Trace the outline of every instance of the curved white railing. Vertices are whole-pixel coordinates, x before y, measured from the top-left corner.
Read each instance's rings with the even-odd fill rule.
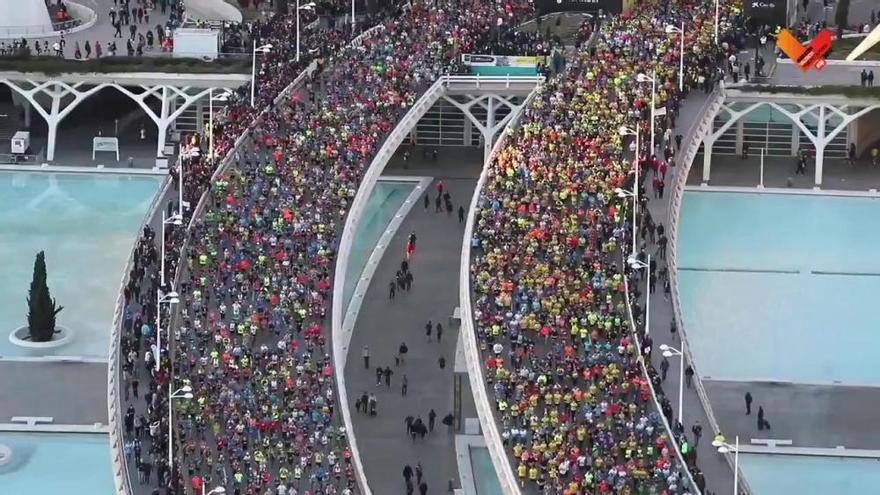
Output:
[[[681,311],[681,300],[677,278],[677,248],[678,226],[682,201],[689,173],[704,136],[712,132],[714,119],[725,100],[723,88],[716,88],[703,104],[696,119],[683,137],[682,144],[684,151],[679,151],[676,163],[676,172],[671,189],[667,222],[669,243],[667,252],[670,284],[674,319],[683,343],[682,350],[694,370],[694,382],[696,391],[708,419],[714,435],[721,431],[699,373],[689,345],[687,345],[687,334]],[[740,489],[747,494],[752,494],[751,489],[740,469],[739,478]],[[728,453],[724,456],[733,470],[735,465],[732,453]]]
[[[123,450],[124,437],[122,431],[122,409],[120,401],[120,361],[122,357],[120,353],[122,323],[121,318],[124,308],[124,291],[128,282],[134,259],[134,254],[139,242],[143,227],[151,222],[157,211],[162,200],[166,195],[172,183],[170,177],[166,176],[163,185],[158,193],[154,198],[140,226],[122,275],[113,320],[111,325],[108,366],[108,419],[111,467],[117,495],[130,495],[132,486],[127,462]]]
[[[416,124],[441,96],[445,91],[442,77],[427,90],[393,129],[372,161],[362,180],[348,213],[340,240],[335,268],[332,303],[331,338],[334,350],[333,356],[339,399],[339,406],[351,450],[356,478],[362,495],[372,495],[367,480],[353,428],[353,424],[349,408],[344,374],[352,329],[343,327],[343,293],[349,256],[354,239],[354,235],[369,197],[379,177],[396,150]]]
[[[69,20],[60,22],[50,19],[50,25],[6,26],[0,28],[0,39],[18,39],[24,37],[35,38],[52,37],[60,35],[61,33],[70,34],[91,28],[97,21],[97,14],[99,10],[94,0],[66,0],[66,4],[72,18]],[[82,3],[89,3],[88,7]]]
[[[519,495],[521,490],[504,447],[488,394],[474,323],[471,288],[471,242],[473,235],[475,213],[492,164],[497,154],[506,143],[508,136],[507,130],[516,127],[524,110],[527,109],[537,94],[537,88],[526,99],[496,142],[482,170],[472,198],[463,236],[461,258],[459,290],[459,305],[461,309],[461,319],[460,334],[463,339],[463,346],[470,385],[486,445],[498,476],[502,491],[506,495]]]

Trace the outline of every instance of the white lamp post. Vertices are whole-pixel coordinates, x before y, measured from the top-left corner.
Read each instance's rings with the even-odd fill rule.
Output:
[[[634,202],[634,206],[632,210],[632,251],[630,256],[636,256],[636,225],[635,194],[633,191],[625,190],[621,188],[616,188],[615,192],[619,198],[623,199],[632,197]]]
[[[683,352],[666,344],[663,344],[659,347],[664,357],[671,357],[676,356],[680,357],[680,370],[679,389],[678,412],[678,421],[684,426],[683,415],[683,403],[684,375],[685,361]]]
[[[232,93],[230,90],[225,90],[216,96],[213,95],[213,88],[209,88],[209,144],[208,159],[213,161],[214,155],[214,140],[213,117],[213,101],[223,102],[227,102]]]
[[[640,146],[639,138],[640,139],[639,127],[637,124],[634,129],[626,126],[621,126],[618,133],[622,136],[631,135],[635,135],[635,152],[634,156],[635,172],[635,180],[633,190],[633,247],[633,255],[636,251],[635,246],[635,238],[636,220],[637,216],[640,185],[639,180],[639,170],[640,166],[639,162]]]
[[[300,6],[300,0],[297,0],[296,15],[296,61],[299,62],[300,60],[300,10],[309,10],[315,7],[317,5],[313,2],[310,2],[304,5]]]
[[[633,253],[627,260],[627,261],[631,268],[636,269],[644,269],[649,272],[647,277],[648,281],[648,285],[646,293],[646,313],[645,334],[649,336],[650,330],[650,274],[649,270],[651,258],[650,254],[647,255],[647,262],[643,262],[637,259]]]
[[[680,35],[680,56],[679,79],[679,89],[683,92],[684,61],[684,44],[685,38],[684,23],[683,21],[680,28],[670,24],[665,27],[666,34],[679,33]]]
[[[185,385],[176,391],[172,392],[172,387],[171,385],[173,380],[169,379],[168,421],[168,463],[169,469],[173,469],[173,443],[172,410],[172,403],[174,399],[186,399],[188,400],[193,398],[192,390],[189,385]]]
[[[717,46],[719,39],[719,32],[719,0],[715,0],[715,11],[714,34],[714,41]]]
[[[355,0],[351,0],[351,17],[352,33],[353,35],[355,23]]]
[[[160,371],[161,343],[161,304],[175,304],[179,302],[178,295],[176,292],[172,291],[164,295],[162,293],[161,289],[157,289],[156,329],[155,371]]]
[[[645,74],[641,73],[637,75],[638,82],[651,82],[651,94],[650,125],[650,154],[654,155],[655,137],[655,113],[656,103],[655,105],[656,97],[656,71],[655,69],[650,77]]]
[[[735,438],[735,445],[731,445],[725,442],[717,440],[712,440],[712,446],[716,447],[719,453],[724,454],[732,452],[734,453],[734,495],[739,495],[738,486],[739,469],[738,468],[739,444],[738,434]]]
[[[250,101],[251,107],[255,107],[255,81],[256,57],[257,53],[269,53],[273,48],[273,44],[268,44],[262,45],[258,47],[256,44],[256,39],[253,43],[252,66],[251,95]]]
[[[165,285],[165,225],[169,224],[173,224],[178,226],[182,225],[182,217],[178,215],[173,215],[167,218],[165,216],[164,208],[162,211],[162,219],[160,243],[160,285],[163,289]]]
[[[224,495],[226,492],[225,488],[221,486],[216,487],[206,493],[205,490],[205,486],[203,482],[202,486],[201,495]]]

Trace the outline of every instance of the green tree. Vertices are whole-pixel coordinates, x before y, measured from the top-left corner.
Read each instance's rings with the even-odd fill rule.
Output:
[[[33,272],[33,276],[27,300],[28,306],[28,325],[31,342],[46,342],[51,340],[54,335],[56,326],[56,316],[64,307],[56,307],[56,301],[51,298],[47,282],[45,258],[44,252],[40,251],[36,256]]]

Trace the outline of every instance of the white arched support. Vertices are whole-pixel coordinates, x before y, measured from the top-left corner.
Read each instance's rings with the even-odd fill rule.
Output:
[[[176,119],[184,111],[192,104],[209,94],[214,88],[202,89],[193,95],[189,95],[190,87],[177,88],[169,85],[162,85],[151,87],[143,85],[139,86],[145,91],[141,93],[135,93],[119,85],[113,84],[119,91],[127,95],[140,105],[145,112],[157,126],[158,133],[156,157],[160,158],[164,156],[164,149],[169,127]],[[160,111],[158,116],[148,104],[147,99],[152,96],[160,99]],[[171,109],[179,96],[184,101],[175,108]]]
[[[80,82],[71,84],[61,81],[47,81],[39,84],[31,80],[26,81],[31,87],[26,89],[7,79],[0,79],[0,82],[4,83],[14,91],[26,99],[29,105],[36,110],[46,121],[48,130],[46,160],[53,161],[56,144],[58,125],[77,105],[93,94],[110,85],[106,83],[99,84],[83,92],[78,89],[85,83]],[[50,100],[47,109],[40,104],[38,97],[41,93],[48,96]],[[63,100],[72,94],[73,98],[65,104]]]
[[[738,111],[733,109],[730,105],[726,104],[721,106],[716,113],[711,116],[713,123],[716,116],[725,110],[731,117],[716,131],[712,131],[713,127],[709,127],[709,131],[703,138],[704,151],[703,158],[703,171],[702,180],[705,184],[710,180],[712,149],[714,143],[719,137],[744,116],[764,104],[764,102],[749,105],[746,109]]]
[[[470,100],[465,103],[461,103],[447,95],[442,95],[444,99],[460,110],[479,131],[483,137],[484,147],[484,161],[488,159],[491,154],[494,143],[499,132],[506,126],[522,107],[523,103],[518,104],[514,102],[514,97],[507,98],[490,93],[478,96],[466,95]],[[486,110],[486,119],[485,123],[472,113],[472,108],[475,104]],[[509,110],[508,114],[496,121],[496,113],[500,106],[506,106]]]

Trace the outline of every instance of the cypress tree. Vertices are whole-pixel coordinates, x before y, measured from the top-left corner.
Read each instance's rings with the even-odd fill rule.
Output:
[[[28,325],[31,342],[46,342],[51,340],[55,332],[56,322],[56,316],[64,307],[56,307],[56,301],[51,298],[47,282],[45,258],[44,252],[40,251],[36,256],[33,272],[33,276],[27,300],[28,306]]]

